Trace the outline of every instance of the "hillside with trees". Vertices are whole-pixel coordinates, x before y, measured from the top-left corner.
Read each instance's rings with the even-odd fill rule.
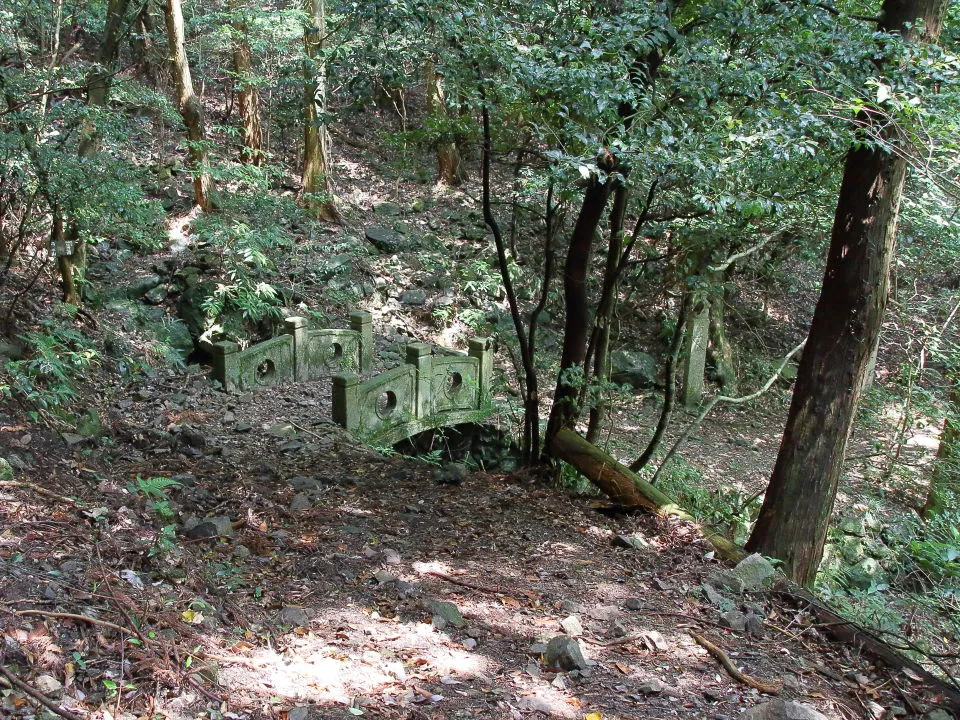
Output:
[[[960,717],[960,218],[960,10],[947,0],[474,3],[441,0],[249,2],[12,0],[0,7],[0,718],[586,718]],[[408,378],[410,357],[457,358],[480,346],[495,352],[476,423],[444,422],[465,377],[452,370],[412,384],[413,401],[426,408],[426,431],[394,444],[348,424],[335,388],[377,377]],[[260,356],[242,381],[223,381],[227,354],[288,343],[296,372],[282,381],[275,356]],[[358,365],[340,343],[361,310],[374,335]],[[394,389],[375,398],[369,418],[402,416]],[[328,340],[316,358],[291,339],[294,326]]]

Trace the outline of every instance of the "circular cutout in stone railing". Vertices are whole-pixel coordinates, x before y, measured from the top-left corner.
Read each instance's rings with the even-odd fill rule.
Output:
[[[269,384],[275,374],[275,367],[272,360],[267,359],[258,364],[256,371],[256,380],[258,384]]]
[[[376,413],[381,419],[385,419],[395,412],[397,405],[397,395],[392,391],[385,391],[377,398]]]

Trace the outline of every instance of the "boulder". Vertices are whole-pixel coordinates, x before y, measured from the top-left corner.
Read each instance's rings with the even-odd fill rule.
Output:
[[[577,640],[565,635],[559,635],[550,640],[543,655],[545,665],[550,668],[559,668],[566,671],[587,669],[588,665]]]
[[[651,355],[640,351],[617,350],[611,354],[610,360],[611,370],[611,380],[615,383],[628,385],[632,388],[638,390],[656,386],[659,381],[657,360]]]
[[[807,704],[777,699],[756,706],[747,711],[740,716],[742,720],[829,720],[826,716]]]
[[[405,248],[407,244],[406,240],[402,234],[393,229],[381,226],[372,226],[365,229],[365,237],[378,251],[384,254],[392,254],[400,252]]]

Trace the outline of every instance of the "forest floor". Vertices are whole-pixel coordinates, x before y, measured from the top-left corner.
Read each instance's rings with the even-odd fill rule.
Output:
[[[106,407],[111,441],[107,446],[22,425],[7,415],[2,426],[3,451],[31,458],[14,485],[0,486],[0,613],[6,665],[24,681],[78,717],[381,718],[732,718],[771,697],[733,679],[693,637],[700,635],[722,649],[738,668],[781,693],[837,719],[918,716],[939,701],[907,675],[880,667],[854,648],[832,643],[808,614],[761,590],[738,596],[715,586],[720,564],[692,524],[645,516],[611,516],[592,509],[592,498],[570,496],[529,476],[472,472],[457,484],[439,483],[433,466],[360,447],[329,421],[328,383],[257,389],[236,397],[223,393],[201,374],[159,374],[114,396]],[[586,661],[570,672],[544,662],[547,642],[564,633],[577,638]],[[172,516],[186,520],[191,516],[223,518],[219,537],[205,538],[202,525],[175,537],[161,532]],[[48,716],[18,687],[3,691],[0,716]],[[749,633],[726,628],[731,609],[755,618]],[[172,477],[183,485],[154,493],[136,479]]]
[[[474,471],[451,483],[430,464],[361,447],[331,422],[328,382],[225,394],[196,367],[121,377],[111,361],[85,377],[76,408],[95,408],[103,429],[90,437],[29,420],[24,409],[8,399],[0,408],[0,455],[16,462],[13,480],[0,481],[0,656],[12,677],[0,677],[0,717],[137,718],[263,718],[302,720],[351,717],[425,719],[557,717],[584,720],[681,717],[726,720],[778,697],[803,703],[834,720],[907,717],[947,718],[945,700],[908,674],[881,666],[856,648],[833,642],[811,614],[762,589],[738,595],[719,586],[716,574],[725,569],[692,523],[603,512],[592,495],[571,493],[536,475]],[[472,332],[461,309],[481,310],[462,288],[489,283],[489,244],[481,236],[456,234],[469,225],[458,206],[476,208],[475,193],[432,193],[416,182],[388,184],[365,153],[347,149],[338,169],[352,179],[343,196],[355,225],[321,236],[281,258],[279,272],[309,308],[344,315],[313,270],[363,241],[363,226],[397,221],[375,216],[378,203],[403,201],[402,222],[437,238],[404,254],[354,257],[352,275],[375,286],[360,304],[373,312],[382,351],[406,338],[455,345]],[[682,449],[681,468],[693,468],[708,491],[754,497],[770,475],[789,401],[789,388],[778,385],[756,406],[718,407]],[[869,462],[888,460],[894,424],[870,426],[853,438],[851,472],[839,498],[841,509],[861,514],[877,488],[865,488]],[[621,399],[607,446],[628,461],[659,414],[660,395],[654,390]],[[796,342],[811,308],[809,293],[778,310],[787,323],[770,325],[778,336],[753,337],[772,360]],[[663,348],[642,344],[669,315],[635,298],[625,308],[625,335],[657,355]],[[549,642],[561,634],[576,639],[583,656],[570,671],[551,666]],[[926,463],[933,455],[928,429],[913,427],[896,447]],[[695,637],[709,640],[768,693],[733,678]],[[891,491],[891,514],[917,504],[920,483]],[[123,324],[103,312],[86,332],[99,338]],[[120,268],[115,280],[153,271],[153,259],[132,257],[141,266]],[[427,214],[406,212],[417,199],[426,199]],[[422,291],[424,303],[404,301],[404,291]],[[47,312],[40,300],[24,306],[32,315]],[[508,384],[513,372],[502,355],[498,363]],[[56,711],[39,707],[34,693],[52,701]],[[164,488],[152,478],[173,478],[178,484]],[[678,429],[692,418],[677,412]]]

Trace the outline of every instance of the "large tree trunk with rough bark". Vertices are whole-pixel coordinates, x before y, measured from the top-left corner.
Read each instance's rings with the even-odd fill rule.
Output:
[[[443,185],[454,187],[464,183],[468,176],[459,151],[454,140],[446,136],[446,129],[441,129],[441,137],[437,140],[435,148],[437,160],[437,182]],[[429,59],[424,66],[424,78],[426,98],[426,115],[442,127],[449,119],[442,77],[436,71],[435,60]]]
[[[308,212],[318,219],[338,223],[341,218],[335,199],[331,171],[331,145],[326,116],[327,110],[327,91],[326,60],[322,57],[327,41],[325,0],[305,0],[305,10],[314,24],[304,29],[304,46],[305,50],[304,71],[304,159],[302,177],[302,201]]]
[[[208,170],[208,158],[203,107],[194,91],[190,68],[185,48],[185,36],[181,0],[166,0],[165,9],[165,16],[172,74],[177,91],[178,107],[187,129],[189,167],[193,177],[195,204],[204,210],[209,210],[211,205],[210,200],[211,180]]]
[[[241,161],[258,166],[262,165],[264,159],[263,150],[263,135],[261,125],[259,102],[259,94],[256,86],[252,81],[253,72],[252,53],[248,37],[248,25],[245,18],[247,8],[245,3],[238,0],[231,0],[231,9],[235,16],[231,25],[232,56],[234,69],[236,96],[241,121],[243,146],[240,156]]]
[[[161,71],[157,64],[158,58],[158,52],[153,40],[153,34],[155,27],[151,9],[152,2],[148,1],[143,3],[134,20],[134,25],[131,42],[138,66],[142,69],[152,87],[159,88]]]
[[[877,340],[886,304],[899,206],[907,168],[906,159],[875,144],[858,144],[847,153],[822,289],[801,363],[782,443],[758,521],[746,549],[781,559],[787,575],[802,585],[810,585],[815,579],[843,466],[844,456],[870,354]],[[879,29],[884,32],[899,32],[908,40],[913,40],[921,26],[930,42],[938,36],[946,0],[884,0]],[[892,145],[899,142],[885,116],[865,110],[859,117],[860,124]]]

